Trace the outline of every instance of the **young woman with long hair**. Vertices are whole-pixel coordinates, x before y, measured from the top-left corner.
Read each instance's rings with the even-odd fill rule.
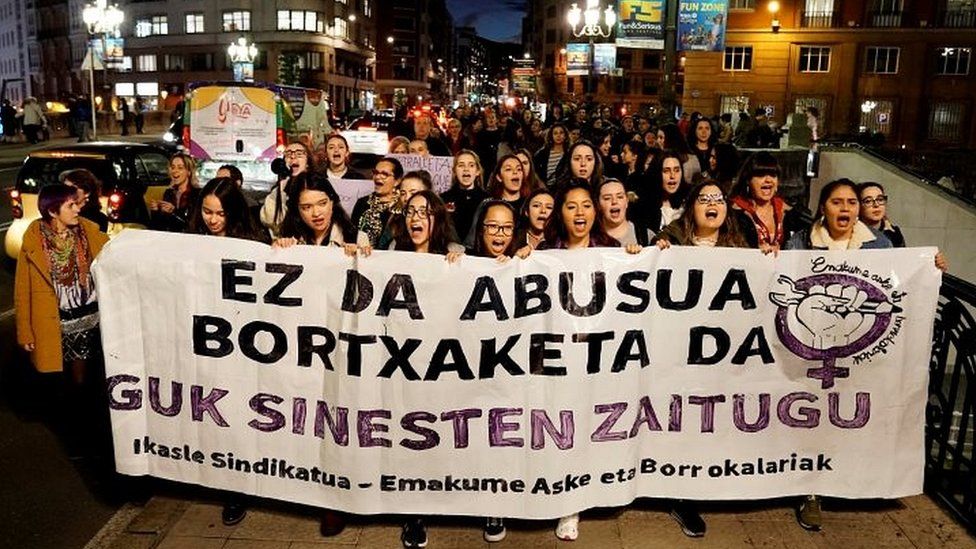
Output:
[[[517,223],[516,212],[509,203],[495,199],[490,199],[484,203],[474,226],[476,233],[472,256],[494,258],[500,261],[504,261],[513,256],[516,249],[515,233]]]
[[[516,211],[520,210],[525,198],[531,193],[531,189],[526,178],[520,159],[514,155],[506,155],[499,159],[491,176],[488,183],[488,197],[504,200],[510,203]]]
[[[274,241],[274,246],[283,248],[298,244],[321,246],[343,246],[348,254],[355,254],[358,248],[369,251],[369,239],[355,227],[341,204],[340,197],[327,177],[320,172],[298,175],[293,183],[293,192],[289,199],[289,210],[282,225],[281,237]]]
[[[149,202],[150,218],[150,228],[172,232],[184,232],[191,215],[192,207],[196,200],[198,184],[196,170],[197,166],[195,160],[187,154],[177,153],[171,157],[169,164],[170,186],[164,191],[162,200]]]
[[[218,177],[209,181],[199,193],[194,215],[189,222],[188,233],[218,236],[222,236],[266,242],[268,234],[255,226],[244,195],[237,183],[232,178]]]
[[[555,183],[556,175],[561,169],[561,165],[566,161],[565,154],[569,145],[569,130],[563,122],[555,122],[547,132],[545,138],[545,146],[535,153],[533,159],[538,177],[549,186]]]
[[[780,168],[777,161],[770,153],[763,151],[750,156],[740,169],[731,193],[732,206],[738,225],[750,247],[758,248],[766,252],[779,250],[795,231],[802,229],[804,224],[798,213],[778,194]]]
[[[593,188],[603,180],[603,163],[598,149],[591,143],[585,140],[580,140],[572,145],[567,152],[568,162],[564,163],[559,174],[557,174],[555,185],[557,188],[573,180],[580,178],[586,180]]]
[[[441,194],[459,237],[464,241],[473,222],[478,207],[488,196],[483,187],[483,171],[479,158],[474,151],[466,149],[455,154],[452,171],[452,183],[450,189]]]
[[[713,180],[703,180],[692,187],[685,198],[682,216],[659,232],[652,241],[661,249],[666,249],[672,245],[684,246],[735,247],[740,248],[749,247],[740,233],[734,217],[730,215],[728,203],[719,183]]]
[[[314,171],[316,167],[311,149],[303,141],[295,141],[287,145],[283,154],[287,174],[283,173],[279,174],[279,182],[266,197],[259,216],[262,224],[270,230],[273,235],[277,236],[279,232],[281,223],[287,211],[286,203],[288,198],[291,179],[301,173],[308,171]]]
[[[545,240],[544,230],[549,218],[551,217],[555,201],[550,190],[543,188],[532,192],[527,199],[521,211],[518,223],[517,247],[520,251],[524,247],[528,247],[530,251],[537,248]]]

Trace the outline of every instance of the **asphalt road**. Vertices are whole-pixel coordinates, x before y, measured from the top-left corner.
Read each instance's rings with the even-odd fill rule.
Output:
[[[18,168],[16,165],[11,167],[0,167],[0,190],[6,189],[14,185]],[[11,214],[8,197],[5,192],[0,198],[0,229],[5,228],[7,223],[11,222]]]

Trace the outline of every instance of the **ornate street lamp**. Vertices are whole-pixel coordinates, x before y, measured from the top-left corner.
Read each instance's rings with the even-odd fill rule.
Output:
[[[601,9],[600,0],[586,0],[586,10],[581,10],[577,3],[573,3],[567,13],[567,21],[571,27],[574,37],[579,38],[585,36],[589,39],[589,65],[590,69],[587,74],[587,91],[592,91],[592,79],[594,60],[594,41],[595,37],[609,38],[612,34],[617,18],[612,5],[608,5],[605,9]],[[603,17],[601,23],[601,12]]]
[[[124,13],[115,5],[108,6],[106,0],[95,0],[94,4],[87,4],[83,10],[83,20],[90,36],[87,50],[90,87],[92,134],[93,139],[97,137],[96,118],[96,105],[94,87],[94,69],[95,59],[92,41],[96,35],[101,35],[103,44],[102,51],[106,51],[104,38],[105,34],[117,34],[118,30],[124,19]]]
[[[235,82],[253,82],[253,63],[258,54],[258,48],[252,43],[248,44],[247,39],[243,35],[228,47],[228,54],[233,66],[234,78]]]

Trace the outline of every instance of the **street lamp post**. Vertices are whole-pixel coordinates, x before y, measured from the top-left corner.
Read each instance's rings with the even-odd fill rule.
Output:
[[[248,44],[247,39],[243,35],[228,47],[228,55],[232,62],[234,77],[235,82],[253,82],[253,63],[258,54],[258,48],[252,43]]]
[[[91,118],[93,139],[97,138],[96,115],[97,111],[94,88],[94,50],[92,46],[92,38],[99,33],[103,38],[103,51],[105,51],[104,42],[104,35],[109,33],[116,34],[124,18],[123,12],[115,5],[107,6],[107,0],[95,0],[94,3],[86,5],[83,11],[83,20],[87,27],[89,35],[88,52],[88,63],[90,83]]]
[[[605,10],[601,10],[600,0],[586,0],[586,9],[582,10],[576,3],[572,3],[567,15],[567,20],[572,29],[573,35],[577,38],[587,36],[589,43],[588,60],[589,70],[587,74],[587,92],[591,92],[595,52],[594,40],[596,37],[609,38],[612,34],[617,18],[612,5],[607,6]],[[579,26],[582,18],[583,25]],[[601,11],[603,16],[601,23]]]

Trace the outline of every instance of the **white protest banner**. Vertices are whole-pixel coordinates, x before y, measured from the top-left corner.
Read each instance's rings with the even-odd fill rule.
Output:
[[[404,168],[404,173],[419,170],[426,170],[431,174],[433,183],[433,191],[439,194],[444,192],[451,188],[453,162],[455,157],[449,156],[427,156],[415,154],[391,154],[390,156],[399,160]]]
[[[680,248],[629,255],[619,249],[539,252],[504,264],[467,256],[454,265],[435,255],[377,251],[367,258],[349,258],[337,249],[299,246],[280,251],[244,240],[127,230],[105,247],[95,266],[118,470],[359,513],[455,514],[550,519],[594,506],[624,505],[640,496],[697,499],[747,499],[809,494],[857,498],[906,496],[922,492],[924,415],[931,336],[940,279],[930,248],[853,252],[782,252],[776,259],[752,250]]]
[[[370,179],[361,180],[349,179],[342,179],[337,181],[333,181],[333,186],[339,196],[340,202],[347,214],[351,216],[356,202],[362,197],[371,194],[375,189],[375,183]]]

